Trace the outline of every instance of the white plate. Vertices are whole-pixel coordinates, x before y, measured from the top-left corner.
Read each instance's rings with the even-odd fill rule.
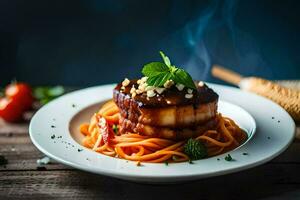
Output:
[[[295,129],[295,125],[291,117],[279,106],[271,101],[259,96],[230,87],[213,84],[208,84],[220,95],[219,110],[224,115],[230,117],[234,120],[244,129],[249,133],[249,139],[245,144],[238,148],[229,152],[235,161],[224,161],[225,154],[201,160],[195,161],[193,165],[187,162],[166,165],[160,164],[143,163],[139,168],[136,163],[116,158],[109,157],[92,151],[79,145],[83,137],[78,130],[78,125],[83,122],[87,122],[92,114],[96,112],[101,102],[108,100],[112,97],[112,90],[114,85],[99,86],[76,91],[63,96],[51,102],[39,110],[32,119],[30,125],[30,138],[40,151],[54,159],[69,166],[83,170],[95,173],[133,181],[158,183],[161,182],[174,182],[192,180],[235,172],[259,165],[270,160],[285,150],[291,142],[294,137]],[[255,122],[251,116],[255,117]],[[247,152],[247,156],[242,154]]]

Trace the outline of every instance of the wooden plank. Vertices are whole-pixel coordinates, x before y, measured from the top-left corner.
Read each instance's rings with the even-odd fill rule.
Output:
[[[47,199],[51,198],[80,199],[94,198],[101,199],[133,199],[131,200],[163,199],[248,199],[272,197],[277,197],[292,198],[299,197],[300,191],[300,181],[299,164],[288,165],[284,164],[268,164],[249,170],[233,174],[191,182],[171,185],[149,185],[123,181],[107,177],[76,171],[13,171],[1,172],[0,181],[0,199]]]
[[[5,166],[0,166],[0,171],[15,170],[36,170],[38,166],[37,163],[37,159],[43,158],[44,156],[34,145],[30,143],[31,144],[23,144],[13,145],[15,144],[2,145],[0,148],[0,154],[6,156],[4,157],[8,160],[8,164],[4,167]],[[51,163],[44,166],[49,170],[56,169],[69,169],[71,168],[67,166],[53,161],[51,161]]]
[[[30,145],[32,144],[30,139],[28,135],[28,132],[27,135],[20,135],[11,137],[9,136],[4,135],[6,136],[4,136],[0,135],[0,144],[1,146],[8,145],[16,145],[16,146],[20,144],[25,144]]]
[[[29,121],[26,121],[18,123],[8,123],[3,120],[0,117],[0,135],[10,135],[8,134],[15,135],[28,135],[28,133]]]
[[[0,154],[5,156],[10,163],[5,168],[0,166],[0,199],[47,199],[51,197],[69,199],[84,199],[88,198],[111,199],[164,199],[168,198],[177,199],[207,199],[212,198],[217,199],[245,199],[264,198],[268,197],[272,198],[287,198],[300,199],[300,173],[298,173],[300,165],[300,140],[295,140],[288,150],[274,160],[267,164],[247,171],[215,178],[206,179],[194,182],[175,185],[164,185],[160,186],[139,184],[123,181],[70,169],[69,167],[57,163],[46,165],[47,171],[36,171],[36,160],[44,156],[33,146],[28,135],[28,123],[14,124],[4,124],[0,120]]]

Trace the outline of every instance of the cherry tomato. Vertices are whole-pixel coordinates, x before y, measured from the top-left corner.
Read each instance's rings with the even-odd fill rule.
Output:
[[[22,106],[12,99],[3,97],[5,98],[0,98],[0,117],[4,119],[6,121],[11,122],[15,122],[21,119],[22,118],[23,108]]]
[[[32,106],[34,99],[32,94],[32,90],[29,85],[28,85],[24,83],[12,83],[6,87],[5,92],[6,97],[11,99],[19,104],[23,106],[24,111],[29,110]]]

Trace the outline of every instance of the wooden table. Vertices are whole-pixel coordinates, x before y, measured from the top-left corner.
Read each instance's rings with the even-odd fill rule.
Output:
[[[119,180],[113,178],[87,173],[56,163],[46,165],[46,170],[38,170],[36,161],[43,156],[31,142],[28,133],[28,122],[16,124],[7,124],[0,120],[0,155],[4,155],[8,161],[7,166],[0,166],[0,200],[13,199],[48,199],[52,198],[59,199],[127,199],[134,200],[149,199],[153,200],[160,199],[225,199],[254,199],[258,198],[269,199],[300,199],[300,140],[295,140],[288,150],[272,161],[264,165],[245,171],[228,175],[205,179],[194,182],[176,184],[172,185],[151,185],[141,184]]]

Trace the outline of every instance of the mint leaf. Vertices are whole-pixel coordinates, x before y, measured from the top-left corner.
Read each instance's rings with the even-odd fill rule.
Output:
[[[194,82],[192,78],[185,70],[177,68],[172,74],[172,78],[171,78],[175,83],[179,83],[184,85],[189,88],[194,89],[196,89]]]
[[[169,68],[166,64],[159,62],[152,62],[150,63],[149,63],[145,65],[144,66],[142,70],[142,72],[145,76],[149,77],[156,76],[163,72],[166,72],[170,69]]]
[[[147,84],[155,87],[159,87],[163,86],[165,82],[171,78],[172,74],[168,72],[163,72],[155,76],[149,77],[147,80]]]
[[[169,58],[161,51],[159,52],[165,64],[169,67],[171,66],[171,63]]]
[[[163,86],[166,81],[171,79],[172,80],[176,83],[178,83],[182,84],[187,87],[192,89],[196,89],[195,85],[192,78],[187,72],[182,69],[180,69],[175,66],[171,65],[170,59],[161,51],[159,52],[164,62],[165,63],[159,62],[152,62],[147,64],[143,67],[142,72],[144,75],[148,77],[147,83],[148,85],[158,87]]]

